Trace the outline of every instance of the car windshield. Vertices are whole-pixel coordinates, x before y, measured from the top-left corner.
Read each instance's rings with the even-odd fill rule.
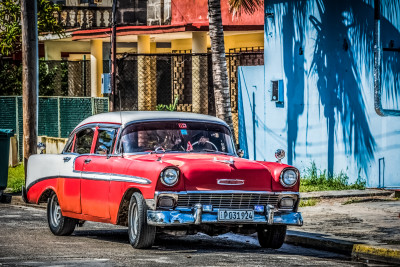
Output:
[[[153,152],[193,152],[234,154],[233,142],[230,132],[227,127],[218,124],[203,122],[179,122],[164,121],[160,122],[150,122],[136,123],[126,127],[121,134],[121,146],[124,153]]]

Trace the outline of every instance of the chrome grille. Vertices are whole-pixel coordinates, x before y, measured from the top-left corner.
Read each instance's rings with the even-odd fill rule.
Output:
[[[255,205],[270,205],[277,206],[278,202],[278,195],[267,194],[249,193],[190,193],[178,196],[177,207],[192,207],[196,204],[199,203],[203,205],[213,205],[213,208],[246,209],[253,209]]]

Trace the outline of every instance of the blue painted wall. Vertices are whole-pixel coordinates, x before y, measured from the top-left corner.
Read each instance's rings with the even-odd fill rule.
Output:
[[[244,157],[249,159],[266,160],[268,156],[265,149],[266,145],[266,140],[264,137],[266,116],[264,107],[267,95],[265,93],[264,78],[264,66],[247,66],[238,68],[239,93],[238,97],[239,125],[239,141],[241,149],[243,149],[245,153]]]
[[[373,34],[374,16],[373,1],[352,0],[266,1],[265,34],[265,58],[264,75],[255,79],[264,79],[264,105],[256,105],[256,113],[264,116],[264,129],[255,140],[263,139],[264,153],[259,159],[273,160],[274,151],[278,148],[284,148],[287,153],[286,161],[302,170],[308,167],[313,160],[320,169],[335,173],[345,170],[353,182],[359,176],[366,178],[369,187],[400,187],[400,117],[379,117],[374,110],[373,65]],[[382,72],[383,104],[385,108],[400,109],[400,52],[383,52]],[[400,1],[382,0],[382,46],[400,48]],[[272,80],[283,80],[285,100],[281,105],[270,100]],[[241,78],[240,83],[242,95],[246,88]],[[247,68],[243,67],[242,72]]]

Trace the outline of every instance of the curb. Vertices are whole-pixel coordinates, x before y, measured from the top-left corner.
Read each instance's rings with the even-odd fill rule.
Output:
[[[288,230],[286,237],[285,242],[290,244],[319,249],[338,253],[346,255],[351,256],[354,243],[352,242],[326,237],[326,235],[320,234],[312,234],[304,232]]]
[[[352,242],[328,237],[322,234],[312,234],[304,232],[294,231],[288,230],[286,237],[285,242],[289,244],[297,245],[328,251],[339,253],[349,256],[355,259],[363,259],[370,260],[387,263],[395,264],[399,264],[400,260],[400,250],[395,249],[391,249]]]
[[[383,248],[360,244],[356,244],[353,246],[352,257],[355,258],[363,258],[371,260],[379,261],[383,261],[389,263],[395,263],[399,264],[400,262],[400,250]]]
[[[300,198],[304,200],[311,199],[325,199],[340,198],[359,197],[363,197],[384,196],[389,196],[391,195],[395,192],[391,190],[379,190],[367,192],[360,190],[355,190],[352,192],[347,192],[344,194],[338,194],[336,193],[341,191],[332,191],[310,192],[306,192],[300,193]]]

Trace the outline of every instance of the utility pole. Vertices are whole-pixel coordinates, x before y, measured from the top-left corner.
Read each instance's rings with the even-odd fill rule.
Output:
[[[37,132],[38,82],[38,38],[37,15],[37,0],[21,0],[21,15],[22,37],[22,52],[23,74],[22,82],[23,90],[23,147],[24,151],[23,155],[24,159],[25,175],[27,168],[27,161],[30,155],[37,153]]]
[[[111,88],[110,111],[115,111],[115,103],[116,83],[116,32],[116,22],[117,24],[116,16],[117,0],[113,0],[112,11],[112,22],[111,49]]]

